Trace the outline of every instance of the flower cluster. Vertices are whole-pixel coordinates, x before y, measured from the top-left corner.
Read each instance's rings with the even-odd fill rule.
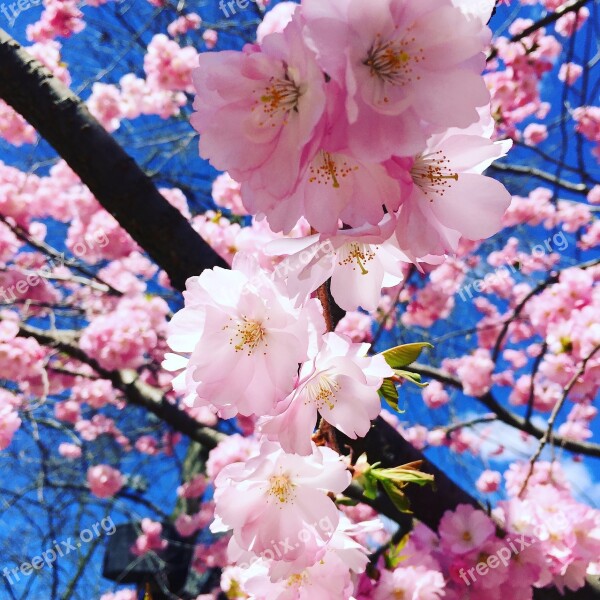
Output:
[[[265,35],[258,44],[246,46],[243,51],[200,55],[200,67],[193,72],[197,95],[192,123],[200,133],[200,154],[241,183],[241,198],[248,212],[266,217],[272,230],[289,232],[301,216],[321,235],[336,234],[340,222],[360,230],[347,235],[368,238],[344,253],[357,268],[376,257],[369,247],[388,241],[414,262],[430,260],[455,250],[461,236],[478,240],[497,232],[510,197],[500,184],[481,174],[491,161],[503,155],[511,145],[490,141],[489,95],[480,74],[489,31],[485,25],[492,3],[473,13],[467,3],[436,2],[425,4],[389,0],[373,11],[356,0],[346,3],[305,1],[282,30]],[[331,43],[341,44],[342,50],[331,51]],[[362,231],[368,224],[379,230]],[[231,144],[242,135],[243,144]]]
[[[368,356],[369,346],[331,330],[328,304],[311,296],[329,279],[332,297],[345,310],[377,310],[382,288],[400,285],[410,264],[439,264],[463,239],[480,240],[498,231],[511,198],[501,184],[481,174],[490,163],[507,151],[511,144],[493,142],[488,92],[482,77],[483,51],[491,36],[485,24],[494,2],[475,10],[469,2],[386,0],[368,8],[360,0],[307,0],[240,52],[201,53],[199,67],[192,72],[196,95],[192,123],[200,134],[200,154],[226,173],[214,186],[215,203],[233,212],[266,219],[271,229],[294,237],[264,235],[265,251],[259,254],[240,251],[243,233],[218,214],[194,222],[232,264],[232,271],[215,268],[187,281],[184,307],[169,322],[165,368],[176,373],[172,386],[190,410],[208,409],[221,418],[253,422],[257,442],[245,449],[234,439],[222,445],[235,451],[213,451],[207,468],[215,477],[213,533],[230,533],[227,558],[236,565],[224,571],[222,586],[234,598],[239,590],[253,598],[351,597],[366,562],[368,530],[344,518],[334,500],[351,482],[346,463],[324,432],[331,427],[352,439],[365,436],[381,410],[379,388],[395,373],[382,355]],[[196,530],[192,516],[178,523],[186,532]],[[386,594],[388,575],[384,575],[379,595]],[[440,576],[432,576],[431,585],[440,587]],[[306,219],[312,231],[297,228]]]

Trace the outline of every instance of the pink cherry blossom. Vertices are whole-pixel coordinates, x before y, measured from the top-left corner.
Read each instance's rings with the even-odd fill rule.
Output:
[[[352,343],[349,339],[334,333],[327,333],[323,338],[323,345],[317,355],[310,361],[305,363],[300,370],[298,382],[294,391],[278,406],[276,415],[265,419],[259,426],[262,432],[270,439],[278,441],[286,452],[293,452],[307,456],[313,451],[310,440],[317,418],[317,411],[331,424],[352,439],[365,436],[370,429],[371,423],[378,415],[381,409],[378,391],[384,379],[393,375],[393,371],[386,362],[383,356],[367,357],[368,345]]]
[[[444,579],[441,572],[429,570],[422,566],[401,566],[392,571],[383,571],[377,586],[372,596],[372,600],[387,600],[391,598],[404,598],[414,600],[438,600],[445,595],[444,590]]]
[[[118,470],[103,464],[90,467],[87,472],[87,479],[91,492],[96,496],[100,498],[108,498],[114,496],[123,486],[125,482],[123,475]]]
[[[369,226],[341,231],[335,236],[315,235],[297,239],[284,239],[270,243],[266,251],[275,254],[290,254],[275,269],[275,274],[287,281],[289,293],[303,299],[331,277],[331,292],[337,304],[345,310],[354,310],[360,307],[366,310],[374,310],[378,305],[382,288],[396,286],[403,278],[403,266],[408,260],[388,239],[392,233],[395,222],[389,215],[377,227]]]
[[[148,46],[148,51],[144,58],[144,70],[147,76],[147,81],[150,86],[161,90],[194,92],[191,80],[191,73],[197,66],[199,54],[192,46],[181,47],[174,41],[163,34],[156,34]]]
[[[282,400],[292,389],[297,372],[297,365],[308,358],[309,343],[325,328],[317,299],[310,300],[300,308],[295,308],[293,303],[255,263],[237,254],[233,271],[216,268],[188,281],[185,294],[186,306],[174,316],[169,325],[168,344],[172,350],[189,355],[189,359],[169,353],[165,365],[168,370],[184,370],[174,381],[175,388],[189,396],[189,404],[211,406],[226,418],[239,413],[245,416],[270,414],[278,401]]]
[[[347,151],[331,152],[320,149],[308,165],[292,194],[288,195],[283,202],[274,195],[269,195],[264,189],[252,189],[248,186],[241,186],[244,200],[251,213],[265,214],[272,230],[289,232],[302,216],[320,233],[334,233],[338,228],[339,220],[355,228],[368,223],[375,226],[384,218],[384,206],[390,211],[397,210],[399,203],[400,189],[397,182],[389,175],[381,164],[361,161],[351,156]]]
[[[244,462],[253,455],[257,454],[259,448],[258,443],[254,438],[244,437],[238,434],[233,434],[222,441],[213,449],[209,452],[209,457],[207,461],[207,474],[211,479],[215,479],[222,469],[227,465],[238,462]]]
[[[441,255],[457,250],[460,235],[472,241],[489,237],[501,228],[503,215],[510,204],[510,196],[502,184],[481,174],[493,160],[505,154],[510,147],[510,142],[493,143],[486,136],[472,135],[452,131],[447,134],[430,138],[425,151],[413,158],[394,158],[388,162],[388,170],[403,183],[402,203],[398,212],[396,235],[400,249],[412,259],[429,255]]]
[[[354,342],[371,342],[373,337],[372,330],[373,322],[370,316],[364,313],[357,311],[349,311],[337,324],[335,331],[349,338]]]
[[[545,125],[541,124],[532,123],[525,128],[524,133],[524,138],[526,143],[530,145],[537,145],[544,141],[548,136],[547,129]]]
[[[212,189],[212,195],[213,199],[218,206],[226,209],[237,215],[244,215],[248,214],[242,203],[240,188],[240,184],[231,178],[228,173],[220,174],[213,182]]]
[[[442,518],[439,527],[439,532],[443,546],[455,554],[464,554],[478,548],[494,535],[495,527],[491,519],[484,513],[468,505],[459,505],[454,512],[447,511]]]
[[[256,34],[257,42],[260,44],[268,33],[282,32],[291,20],[295,12],[298,8],[298,4],[294,2],[285,1],[279,3],[266,13],[263,19],[257,28]]]
[[[132,553],[137,556],[141,556],[149,552],[164,550],[168,545],[167,540],[161,538],[162,531],[162,527],[161,523],[153,521],[147,517],[141,520],[141,528],[142,532],[137,538],[131,549]]]
[[[69,443],[60,443],[58,449],[58,453],[63,457],[72,460],[81,457],[82,453],[81,447],[75,444]]]
[[[486,470],[481,473],[481,474],[476,483],[476,486],[479,491],[483,493],[492,493],[498,490],[501,480],[501,475],[498,471]]]
[[[197,29],[202,25],[202,18],[196,13],[192,12],[187,14],[186,14],[179,17],[174,21],[168,25],[167,30],[169,34],[173,37],[186,34],[189,31]]]
[[[32,41],[41,42],[47,41],[59,36],[67,38],[74,34],[82,31],[85,27],[85,23],[83,19],[83,14],[79,9],[75,0],[43,0],[44,8],[40,20],[33,24],[27,26],[26,31],[27,38]]]
[[[0,405],[0,450],[3,450],[7,448],[11,442],[14,434],[20,427],[22,422],[16,411],[11,406],[4,404],[6,405]]]
[[[195,476],[191,481],[185,483],[177,488],[177,495],[183,498],[200,498],[204,493],[208,484],[206,477],[202,474]]]
[[[327,496],[327,492],[340,493],[349,485],[351,477],[341,457],[329,448],[312,446],[312,454],[306,457],[286,453],[276,444],[266,442],[261,445],[260,454],[242,463],[235,463],[223,468],[215,480],[215,521],[210,528],[214,533],[233,529],[233,538],[239,547],[257,555],[274,556],[278,544],[289,539],[297,541],[283,553],[281,560],[292,561],[303,558],[309,566],[318,548],[329,540],[339,521],[339,516],[333,501]]]
[[[247,570],[239,572],[232,568],[232,579],[237,574],[241,581],[241,588],[249,593],[251,598],[258,600],[269,600],[274,597],[283,600],[310,600],[316,598],[350,598],[354,587],[348,568],[340,558],[333,552],[328,552],[319,562],[281,581],[273,583],[268,575],[268,563],[262,561],[254,564]],[[225,589],[231,589],[223,579],[222,584]]]
[[[204,31],[202,35],[203,40],[207,48],[211,49],[215,47],[218,41],[218,31],[209,28]]]
[[[267,35],[259,48],[247,46],[243,53],[228,51],[200,54],[200,67],[193,71],[193,81],[197,96],[194,102],[195,112],[190,121],[200,135],[200,155],[209,160],[216,168],[228,171],[234,179],[257,189],[267,189],[274,197],[282,197],[292,191],[301,172],[306,166],[305,154],[314,143],[317,127],[325,111],[325,81],[313,55],[303,42],[300,19],[294,19],[283,32]]]
[[[577,81],[582,74],[584,68],[580,65],[575,63],[570,62],[568,63],[563,63],[559,70],[558,78],[562,81],[571,86]]]
[[[476,107],[485,105],[490,98],[480,76],[484,64],[483,51],[491,33],[480,19],[467,17],[460,9],[441,2],[409,2],[405,0],[387,0],[368,6],[361,0],[338,2],[331,0],[304,0],[301,11],[306,20],[308,37],[316,49],[320,65],[346,92],[345,111],[349,126],[350,148],[355,156],[368,160],[385,160],[394,155],[410,155],[423,151],[428,130],[439,131],[451,126],[466,127],[478,119]]]
[[[438,408],[448,403],[450,399],[448,394],[445,390],[440,382],[433,380],[421,392],[423,400],[427,407],[432,408]]]

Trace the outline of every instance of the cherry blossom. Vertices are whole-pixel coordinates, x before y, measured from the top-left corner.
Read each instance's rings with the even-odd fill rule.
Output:
[[[259,48],[247,47],[243,53],[229,51],[200,55],[200,67],[193,71],[193,80],[197,95],[194,104],[195,112],[191,119],[192,124],[200,134],[200,154],[217,168],[228,171],[234,179],[258,189],[268,189],[275,197],[281,197],[293,190],[300,172],[306,165],[305,153],[312,144],[325,109],[324,79],[312,53],[303,42],[300,19],[294,19],[283,32],[267,35]],[[244,143],[239,142],[240,132],[244,132]],[[276,178],[269,176],[273,172],[279,173]],[[233,153],[232,148],[238,148],[239,152]]]
[[[192,404],[213,406],[222,416],[270,414],[278,401],[282,400],[293,388],[298,363],[306,361],[310,344],[316,343],[316,334],[322,331],[324,323],[316,300],[310,301],[300,308],[295,308],[293,303],[253,261],[244,264],[244,257],[237,256],[232,271],[216,268],[188,281],[185,294],[186,306],[176,314],[169,324],[168,344],[173,351],[188,354],[190,359],[168,353],[165,367],[171,370],[185,369],[175,380],[176,389],[186,390]],[[237,373],[233,388],[230,373]]]
[[[285,279],[290,293],[303,299],[331,277],[331,292],[338,305],[345,310],[354,310],[360,307],[366,310],[374,310],[378,305],[382,287],[396,286],[403,278],[403,266],[408,260],[389,239],[395,223],[393,218],[387,215],[377,227],[367,226],[356,229],[345,229],[334,236],[316,235],[295,239],[285,239],[268,244],[267,251],[280,255],[289,255],[275,269],[275,274]]]
[[[393,376],[393,371],[387,364],[383,356],[367,357],[368,345],[354,343],[336,333],[329,333],[323,336],[323,346],[312,360],[302,365],[296,387],[289,397],[281,402],[274,417],[269,417],[259,427],[268,438],[279,442],[285,451],[306,455],[311,454],[310,436],[314,428],[318,411],[326,421],[351,438],[364,437],[370,429],[371,421],[377,417],[381,409],[378,391],[385,377]]]
[[[221,470],[215,481],[215,520],[211,526],[213,532],[233,531],[233,538],[241,548],[266,557],[275,556],[278,544],[289,539],[297,540],[290,549],[286,546],[280,560],[293,561],[302,557],[309,565],[318,547],[329,540],[339,521],[337,509],[327,493],[340,493],[350,484],[350,475],[341,457],[329,448],[312,447],[312,452],[307,458],[285,453],[277,444],[266,442],[261,445],[259,454],[242,463],[234,463]],[[241,495],[245,498],[243,505],[236,501]]]
[[[309,39],[317,50],[318,59],[323,69],[347,91],[346,114],[348,122],[350,147],[354,155],[369,160],[385,160],[394,155],[411,155],[424,150],[427,133],[453,126],[466,127],[478,119],[476,107],[486,105],[489,96],[480,76],[483,66],[483,50],[490,37],[489,31],[479,19],[470,19],[458,8],[446,3],[413,3],[402,0],[389,0],[368,7],[358,0],[349,0],[344,2],[304,0],[301,11],[306,19]],[[345,52],[333,51],[336,47],[343,47]]]
[[[113,496],[124,486],[124,477],[119,471],[107,465],[97,465],[89,468],[87,474],[87,481],[93,494],[100,498],[108,498]]]

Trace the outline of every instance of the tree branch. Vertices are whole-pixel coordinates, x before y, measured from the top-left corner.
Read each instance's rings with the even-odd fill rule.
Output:
[[[579,368],[564,389],[561,397],[556,403],[548,420],[546,431],[541,439],[537,450],[530,460],[528,473],[523,483],[519,493],[519,498],[523,494],[533,473],[535,464],[550,439],[554,440],[553,429],[557,418],[569,394],[579,379],[584,373],[588,362],[600,349],[600,345],[597,345],[587,357],[582,362]]]
[[[112,371],[105,369],[74,344],[74,337],[72,333],[55,333],[20,324],[19,336],[35,338],[42,345],[51,347],[93,368],[101,378],[111,381],[114,388],[124,393],[129,403],[146,409],[177,431],[202,444],[208,449],[213,449],[226,435],[203,425],[173,404],[167,400],[162,391],[140,380],[136,372],[131,370]]]
[[[561,6],[556,11],[549,13],[544,17],[537,21],[521,32],[511,37],[509,41],[513,43],[520,41],[542,28],[555,22],[564,15],[570,12],[574,12],[579,10],[584,6],[593,0],[578,0],[571,4]],[[498,54],[498,50],[494,46],[491,50],[487,58],[488,61],[494,59]]]
[[[545,432],[523,418],[505,409],[490,392],[475,398],[495,414],[498,420],[531,435],[540,440],[544,437]],[[463,391],[463,384],[459,379],[437,368],[413,362],[406,370],[434,379],[448,386]],[[553,437],[553,444],[573,452],[595,457],[600,457],[600,445],[587,442],[578,442],[559,437]]]
[[[516,165],[501,163],[494,163],[489,168],[495,171],[527,176],[539,179],[557,186],[569,191],[581,194],[587,196],[592,189],[583,183],[577,184],[543,171],[534,167],[528,167],[520,165]]]
[[[0,29],[0,97],[26,119],[55,149],[91,191],[101,204],[168,275],[174,288],[182,290],[188,277],[201,273],[204,269],[219,266],[226,268],[226,264],[196,232],[182,215],[164,199],[151,180],[91,114],[82,100],[74,94],[44,66],[32,57],[4,30]]]

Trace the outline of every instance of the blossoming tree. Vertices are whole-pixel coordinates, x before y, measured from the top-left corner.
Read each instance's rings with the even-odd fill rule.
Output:
[[[0,29],[0,353],[0,438],[6,565],[1,565],[6,598],[150,598],[336,600],[598,597],[600,566],[600,499],[593,479],[600,455],[596,417],[600,375],[600,228],[595,205],[600,204],[597,52],[599,3],[590,0],[498,2],[481,0],[306,0],[268,5],[239,0],[206,7],[156,0],[116,3],[45,0],[34,18],[14,36]],[[103,516],[122,526],[102,558],[103,536],[84,537],[88,521]],[[26,8],[19,3],[1,7],[12,28]]]

